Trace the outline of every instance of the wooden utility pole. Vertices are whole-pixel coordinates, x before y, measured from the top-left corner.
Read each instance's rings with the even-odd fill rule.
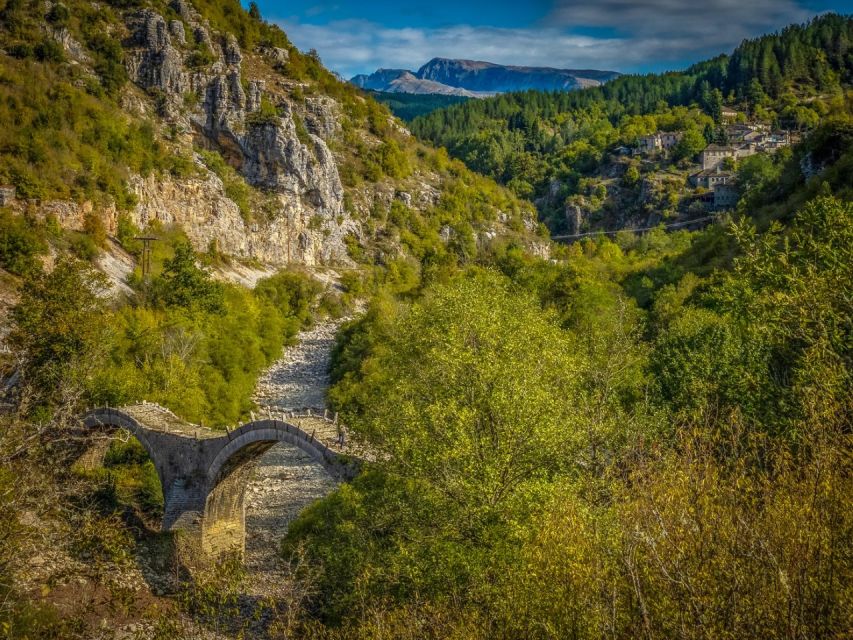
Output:
[[[151,242],[159,239],[152,236],[143,236],[134,238],[143,242],[143,246],[141,258],[142,278],[144,279],[151,274]]]

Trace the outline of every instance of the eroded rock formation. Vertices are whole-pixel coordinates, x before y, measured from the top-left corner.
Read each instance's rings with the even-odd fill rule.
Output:
[[[129,19],[133,47],[127,54],[128,73],[135,84],[157,98],[161,116],[195,137],[197,145],[219,150],[250,184],[272,194],[279,209],[266,219],[245,223],[236,205],[228,198],[217,176],[179,180],[159,177],[133,179],[132,188],[140,201],[132,216],[143,225],[154,219],[183,226],[198,250],[206,250],[214,239],[222,252],[274,264],[348,261],[343,237],[357,230],[343,209],[343,191],[336,162],[324,139],[332,139],[339,129],[334,99],[312,98],[306,102],[306,132],[299,136],[291,103],[281,94],[267,96],[277,109],[277,115],[259,114],[266,94],[266,83],[260,79],[244,79],[242,67],[244,56],[234,35],[215,34],[188,3],[178,0],[173,5],[181,19],[168,22],[153,10],[142,10]],[[199,52],[208,51],[213,61],[208,64],[197,64]],[[274,51],[277,60],[287,61],[286,51]]]

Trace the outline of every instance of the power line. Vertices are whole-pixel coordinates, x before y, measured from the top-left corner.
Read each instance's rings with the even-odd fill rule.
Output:
[[[573,239],[599,235],[607,235],[620,233],[620,231],[639,232],[654,230],[660,228],[673,228],[683,226],[714,219],[718,216],[712,215],[687,221],[672,223],[664,225],[658,225],[650,227],[635,229],[624,229],[612,231],[598,231],[588,232],[580,234],[551,236],[551,240],[556,240]]]

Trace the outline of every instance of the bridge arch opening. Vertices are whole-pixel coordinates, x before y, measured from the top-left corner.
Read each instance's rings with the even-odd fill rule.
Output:
[[[250,442],[236,451],[221,464],[210,476],[210,488],[207,494],[202,523],[202,540],[203,550],[209,554],[216,555],[236,549],[242,551],[245,547],[246,530],[245,525],[245,500],[247,488],[259,460],[277,442],[276,440]]]
[[[259,467],[265,468],[287,461],[315,465],[325,477],[323,486],[334,486],[335,482],[345,471],[340,465],[335,455],[324,445],[287,424],[276,421],[267,420],[246,424],[231,435],[232,439],[222,449],[211,464],[208,473],[209,484],[202,522],[202,548],[207,553],[213,555],[236,549],[242,552],[246,549],[246,525],[247,493]]]
[[[260,458],[278,443],[284,443],[298,450],[336,479],[349,479],[358,472],[359,459],[342,454],[343,436],[338,443],[335,434],[341,435],[336,422],[326,416],[302,418],[295,424],[271,418],[251,422],[231,431],[218,432],[184,422],[166,409],[149,403],[141,403],[116,409],[106,407],[90,411],[81,419],[86,427],[97,429],[124,429],[133,434],[148,453],[159,478],[164,500],[162,530],[180,529],[190,534],[190,539],[198,540],[203,551],[215,556],[226,550],[244,551],[246,539],[245,519],[247,486]]]
[[[290,525],[306,507],[330,494],[338,487],[341,480],[300,449],[286,443],[277,443],[257,460],[253,475],[247,486],[245,500],[245,524],[246,532],[244,561],[254,574],[262,577],[269,574],[271,567],[277,567],[280,560],[281,542]]]
[[[151,530],[159,529],[162,521],[164,504],[163,487],[159,471],[154,463],[150,446],[144,436],[140,437],[127,429],[108,426],[98,428],[89,445],[73,466],[78,473],[100,481],[100,488],[96,494],[106,509],[129,509],[141,520],[140,524]]]

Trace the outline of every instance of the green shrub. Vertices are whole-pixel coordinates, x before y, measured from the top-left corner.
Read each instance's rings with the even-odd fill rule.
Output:
[[[23,217],[16,215],[7,209],[0,209],[0,267],[17,275],[31,273],[39,268],[38,256],[44,253],[47,249],[47,244],[31,223],[27,222]]]
[[[270,101],[268,97],[264,95],[261,100],[261,104],[258,110],[247,115],[246,122],[251,125],[262,126],[273,124],[277,125],[280,121],[280,115],[276,106]]]
[[[95,260],[99,255],[101,250],[96,240],[92,236],[85,233],[69,232],[67,235],[69,250],[78,258],[84,261],[91,262]]]

